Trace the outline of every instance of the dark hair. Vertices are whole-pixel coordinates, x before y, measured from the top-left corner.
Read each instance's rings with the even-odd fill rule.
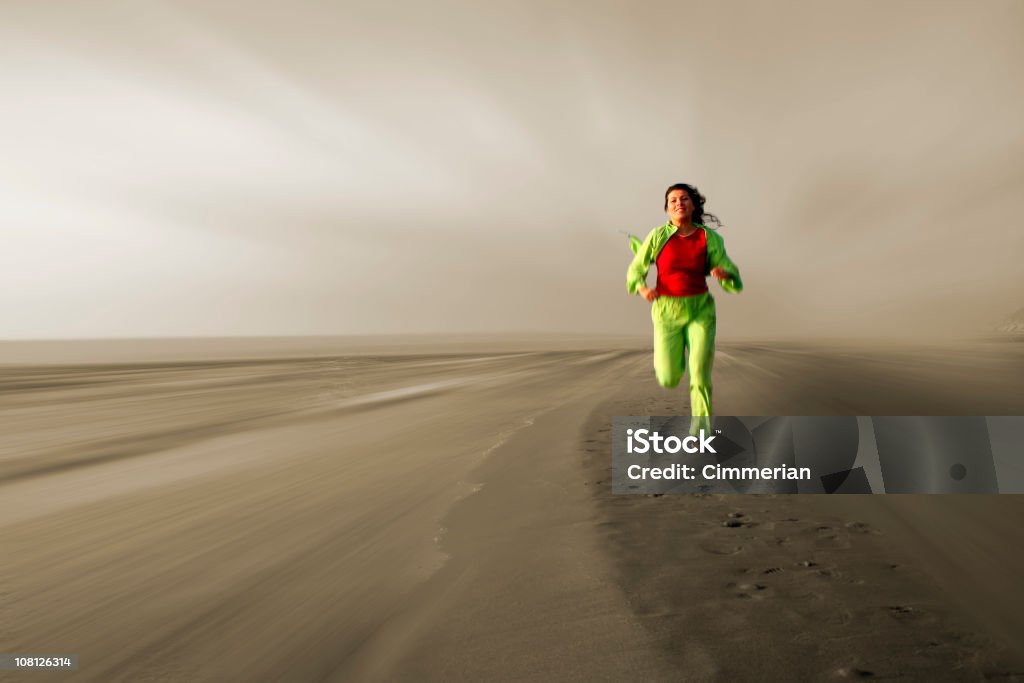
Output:
[[[717,226],[721,226],[720,220],[713,214],[704,212],[704,207],[706,199],[698,190],[695,186],[683,183],[678,183],[670,186],[665,192],[665,198],[663,210],[667,210],[668,196],[673,190],[683,190],[688,194],[694,206],[692,221],[710,227]]]

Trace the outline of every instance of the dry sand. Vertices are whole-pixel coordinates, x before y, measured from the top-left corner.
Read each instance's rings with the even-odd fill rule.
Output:
[[[517,339],[516,345],[445,354],[428,345],[377,355],[348,348],[219,350],[217,361],[164,361],[155,356],[132,363],[16,365],[5,367],[0,386],[0,652],[61,652],[81,655],[78,673],[32,672],[32,680],[136,681],[313,680],[816,680],[899,677],[905,680],[1015,680],[1023,669],[1012,646],[1024,640],[1022,497],[611,496],[609,479],[611,415],[684,413],[687,396],[655,386],[645,345],[619,340],[554,351]],[[715,373],[717,408],[723,414],[1024,414],[1018,387],[1024,364],[1019,344],[908,352],[767,345],[723,346]]]

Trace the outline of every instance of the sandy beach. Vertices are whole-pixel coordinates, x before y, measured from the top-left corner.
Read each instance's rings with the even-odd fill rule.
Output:
[[[4,2],[0,149],[0,682],[165,683],[785,682],[867,680],[1024,682],[1024,229],[1024,0],[984,2],[614,2],[121,2]],[[663,390],[653,370],[653,332],[675,352],[679,338],[715,353],[711,387],[717,424],[691,448],[688,380]],[[10,668],[16,656],[76,656],[75,670]],[[668,453],[626,450],[664,426]]]
[[[47,350],[47,358],[7,355],[0,379],[0,607],[0,652],[79,654],[78,672],[0,672],[2,680],[142,681],[597,680],[723,681],[885,679],[948,681],[1024,679],[1016,644],[1024,640],[1022,496],[613,496],[609,479],[612,415],[687,414],[687,394],[657,387],[644,340],[528,340],[400,343],[382,352],[330,342],[215,349],[156,344],[134,359],[130,346]],[[1024,376],[1024,345],[980,342],[972,347],[889,348],[762,344],[722,344],[715,369],[717,411],[733,415],[1022,415],[1018,376]]]

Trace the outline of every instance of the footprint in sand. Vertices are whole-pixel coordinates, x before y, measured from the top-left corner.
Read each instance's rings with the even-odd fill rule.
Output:
[[[736,528],[749,527],[754,526],[754,523],[738,519],[729,519],[722,522],[721,526],[729,528]]]
[[[906,622],[921,623],[933,620],[929,614],[921,609],[905,605],[894,605],[885,608],[890,616],[899,621]]]
[[[698,545],[703,550],[708,553],[718,555],[734,555],[740,553],[744,549],[742,545],[727,542],[705,541]]]
[[[814,535],[814,542],[816,546],[843,549],[849,548],[851,545],[846,533],[828,525],[819,525],[810,532]]]
[[[756,583],[729,583],[726,587],[732,591],[735,597],[742,599],[755,599],[759,600],[769,597],[773,591],[767,585]]]
[[[728,518],[720,524],[724,527],[733,528],[749,527],[756,526],[756,523],[752,521],[742,512],[730,512],[727,516]]]
[[[843,667],[835,671],[833,675],[837,678],[850,679],[864,679],[873,678],[877,675],[873,671],[857,667]]]

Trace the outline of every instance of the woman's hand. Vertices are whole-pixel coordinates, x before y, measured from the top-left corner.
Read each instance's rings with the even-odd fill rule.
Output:
[[[639,294],[648,302],[653,302],[659,296],[655,289],[652,289],[642,286],[638,290]]]
[[[722,280],[729,279],[731,276],[726,270],[721,267],[717,267],[711,270],[711,275],[720,281]]]

